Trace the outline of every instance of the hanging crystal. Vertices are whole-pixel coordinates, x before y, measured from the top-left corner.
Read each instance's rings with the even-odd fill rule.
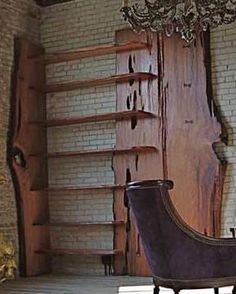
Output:
[[[136,4],[132,6],[128,6],[128,0],[124,0],[121,11],[125,20],[127,20],[135,31],[149,30],[161,32],[165,32],[166,36],[171,36],[174,31],[179,32],[181,36],[187,43],[191,43],[194,39],[196,29],[199,28],[205,31],[209,28],[215,28],[223,24],[230,24],[236,20],[236,0],[188,0],[184,1],[178,0],[156,0],[152,1],[148,0],[144,0],[144,5]]]

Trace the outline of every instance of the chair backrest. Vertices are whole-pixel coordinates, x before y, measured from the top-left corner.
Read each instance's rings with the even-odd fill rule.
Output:
[[[170,181],[149,181],[130,183],[127,188],[128,201],[136,220],[137,225],[142,241],[146,257],[151,270],[154,276],[162,277],[166,279],[199,279],[225,276],[236,275],[236,268],[231,261],[234,259],[236,265],[236,243],[235,239],[219,239],[207,237],[195,231],[186,224],[177,213],[171,201],[168,191],[174,184]]]
[[[130,206],[133,212],[142,241],[146,257],[151,270],[154,275],[165,276],[169,273],[168,255],[166,244],[168,243],[167,239],[167,230],[168,230],[166,221],[169,219],[166,210],[162,201],[161,193],[166,191],[173,186],[172,182],[158,181],[145,181],[141,182],[130,183],[127,188],[127,193]]]

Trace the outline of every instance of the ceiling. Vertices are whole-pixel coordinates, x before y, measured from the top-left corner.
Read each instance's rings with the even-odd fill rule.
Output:
[[[35,0],[36,3],[41,6],[48,6],[53,5],[59,3],[68,2],[73,0]]]

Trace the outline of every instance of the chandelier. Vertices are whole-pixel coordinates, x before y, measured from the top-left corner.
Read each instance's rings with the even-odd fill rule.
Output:
[[[223,24],[230,24],[236,20],[236,0],[159,0],[152,1],[148,0],[144,0],[144,5],[137,4],[130,6],[128,4],[128,0],[124,0],[121,11],[125,20],[127,20],[135,31],[149,30],[160,32],[165,32],[167,36],[171,36],[175,32],[180,33],[182,38],[188,43],[191,43],[194,39],[196,30],[199,29],[205,31],[209,28],[215,28]]]

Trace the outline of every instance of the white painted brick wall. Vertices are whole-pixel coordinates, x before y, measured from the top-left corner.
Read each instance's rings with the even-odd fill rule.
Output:
[[[116,141],[114,129],[115,129],[115,123],[107,122],[98,122],[96,123],[88,123],[79,125],[63,127],[51,128],[48,129],[48,151],[51,152],[69,151],[82,150],[95,150],[101,148],[106,148],[104,149],[113,148],[115,145]]]
[[[47,51],[51,52],[107,43],[113,43],[115,31],[126,26],[119,12],[121,1],[113,0],[75,0],[71,2],[53,6],[42,9],[41,40]],[[236,225],[236,203],[235,199],[236,185],[236,154],[235,150],[236,106],[236,88],[235,84],[236,68],[236,24],[229,26],[224,26],[213,31],[211,36],[212,42],[212,62],[214,93],[217,104],[225,122],[230,136],[230,144],[226,147],[221,144],[217,148],[217,152],[221,158],[226,159],[229,163],[224,188],[224,197],[222,213],[222,235],[229,235],[229,228]],[[115,86],[104,87],[100,87],[48,95],[47,102],[48,118],[61,118],[92,114],[98,112],[114,111],[116,103]],[[87,124],[62,128],[52,128],[48,130],[48,148],[50,152],[57,151],[81,150],[113,147],[115,143],[115,135],[114,122]],[[99,199],[100,209],[93,213],[93,219],[98,219],[102,216],[109,219],[112,215],[112,194],[96,194],[79,192],[79,193],[50,194],[51,217],[56,220],[65,219],[86,219],[91,217],[91,202]],[[94,183],[105,182],[113,182],[113,174],[110,169],[111,161],[108,157],[103,160],[99,157],[98,161],[87,158],[72,160],[70,164],[65,161],[50,160],[49,169],[51,184],[82,184],[86,183],[86,177],[93,176]],[[75,62],[64,62],[58,65],[50,65],[47,70],[47,78],[49,83],[59,81],[91,78],[97,76],[115,74],[115,59],[113,54],[105,57],[88,58]],[[100,259],[91,257],[80,257],[72,258],[63,257],[54,260],[54,269],[59,271],[63,264],[69,273],[79,273],[102,274],[102,269]],[[97,239],[95,236],[93,246],[104,245],[110,243],[113,237],[109,235],[109,243],[106,238]],[[56,231],[53,240],[55,245],[62,245],[65,240],[60,239],[60,231]],[[76,203],[78,210],[70,209],[72,206],[71,202]],[[80,246],[78,233],[78,245],[72,237],[72,245]],[[84,233],[83,238],[89,237],[89,232]],[[63,206],[69,208],[63,211]],[[69,173],[68,179],[64,176]],[[83,166],[83,171],[78,169]],[[78,231],[74,232],[76,237]]]
[[[0,106],[0,150],[0,174],[8,179],[4,185],[0,185],[0,233],[4,233],[8,239],[12,240],[18,250],[18,241],[17,222],[15,196],[13,185],[6,161],[6,148],[9,116],[11,88],[11,75],[14,58],[14,38],[20,36],[28,39],[35,43],[39,43],[39,19],[33,17],[40,12],[32,0],[1,0],[0,3]]]
[[[110,0],[97,1],[93,0],[79,0],[68,3],[57,5],[42,9],[41,40],[48,52],[114,42],[114,31],[125,26],[119,12],[120,1]],[[0,213],[8,216],[1,219],[0,230],[17,243],[16,215],[14,193],[6,163],[6,137],[8,121],[11,71],[13,59],[13,42],[14,36],[24,36],[38,43],[39,38],[39,21],[31,17],[37,10],[32,0],[0,1],[0,22],[1,26],[0,35],[0,78],[1,100],[0,119],[0,143],[2,151],[0,155],[0,171],[10,180],[0,188]],[[219,156],[229,162],[224,188],[224,197],[222,215],[222,235],[226,236],[230,235],[229,228],[236,225],[236,152],[235,148],[236,128],[236,33],[236,24],[224,26],[212,32],[212,61],[214,93],[219,109],[227,126],[229,137],[229,146],[220,145],[217,149]],[[78,192],[76,193],[54,193],[50,194],[51,218],[55,220],[85,220],[92,219],[96,220],[112,219],[112,194],[108,192]],[[86,124],[64,128],[53,128],[48,130],[48,146],[50,152],[114,147],[115,143],[114,123],[107,123]],[[115,109],[115,90],[113,86],[82,90],[68,93],[52,94],[48,96],[48,118],[65,117],[81,114],[87,114],[102,111],[110,111]],[[47,73],[49,82],[89,77],[93,76],[113,74],[115,63],[114,54],[106,57],[88,58],[78,62],[63,63],[49,67]],[[92,257],[73,257],[73,259],[62,258],[63,262],[67,267],[68,272],[102,274],[101,259]],[[99,177],[107,173],[106,181],[113,181],[113,174],[110,168],[111,161],[108,158],[96,180],[101,180]],[[109,232],[99,240],[94,233],[93,244],[111,245],[112,235],[109,227]],[[54,261],[56,269],[61,268],[60,259]],[[88,161],[86,167],[90,172],[94,164]],[[76,177],[75,183],[84,183],[82,178]],[[59,174],[51,175],[52,184]],[[63,163],[62,173],[69,167]],[[95,214],[91,206],[92,202],[96,207]],[[58,165],[51,164],[53,168],[58,169]],[[88,231],[83,237],[89,236]],[[86,246],[82,241],[79,245]],[[73,204],[77,207],[75,211]]]
[[[51,52],[107,43],[110,44],[114,42],[115,30],[125,26],[119,13],[120,3],[114,0],[110,1],[105,0],[101,1],[87,0],[75,1],[49,7],[42,10],[41,40],[47,51]],[[116,112],[116,89],[114,84],[67,92],[49,94],[47,98],[47,111],[48,119],[75,117],[99,113]],[[66,193],[50,193],[50,209],[51,219],[60,221],[64,220],[71,221],[82,220],[93,221],[113,220],[113,193],[109,191],[83,191]],[[114,175],[112,169],[112,156],[87,156],[70,159],[62,159],[58,160],[50,159],[49,164],[49,181],[51,185],[65,185],[114,184]],[[115,121],[91,123],[67,127],[52,128],[48,129],[48,148],[49,152],[64,151],[113,148],[116,144],[115,127]],[[47,80],[49,84],[61,81],[82,80],[115,74],[115,54],[88,58],[77,61],[65,62],[47,67]],[[52,230],[52,242],[55,247],[80,248],[113,248],[113,227],[90,228],[62,230]],[[54,270],[59,271],[61,267],[66,268],[66,272],[85,274],[104,274],[101,258],[75,256],[54,259]]]
[[[103,249],[109,249],[113,247],[113,230],[109,227],[90,227],[89,229],[85,228],[62,228],[54,228],[51,232],[51,238],[52,246],[57,247],[59,243],[62,248],[76,249],[80,248],[82,249],[87,248],[94,249],[94,243],[98,246]],[[104,269],[101,261],[101,257],[95,256],[89,256],[85,257],[81,256],[74,256],[71,258],[67,257],[61,258],[54,258],[53,263],[54,272],[70,273],[74,274],[99,275],[104,275]]]
[[[111,166],[112,162],[111,157],[106,155],[92,156],[86,155],[88,156],[82,156],[66,158],[54,159],[49,159],[49,182],[51,186],[64,185],[89,185],[95,184],[109,184],[114,182],[114,177]]]
[[[50,212],[51,221],[59,222],[60,221],[71,222],[82,221],[86,222],[91,221],[111,221],[113,218],[112,212],[113,200],[109,191],[104,191],[86,191],[60,192],[50,193],[50,200],[51,214]]]
[[[217,105],[227,129],[229,137],[229,143],[227,147],[221,144],[217,147],[217,151],[220,157],[228,162],[228,166],[224,186],[224,193],[222,213],[222,236],[231,236],[229,229],[232,227],[236,227],[236,139],[236,63],[236,23],[223,26],[212,31],[211,37],[212,55],[212,63],[213,83],[214,95]]]
[[[87,58],[82,59],[78,62],[79,61],[72,61],[66,62],[50,65],[48,65],[47,70],[47,79],[49,84],[54,81],[58,81],[62,80],[64,81],[68,80],[70,81],[76,79],[79,75],[80,79],[90,79],[97,76],[101,77],[102,76],[112,75],[115,71],[115,57],[112,53],[111,55],[107,55]]]
[[[85,89],[67,92],[48,94],[47,101],[47,113],[48,119],[61,118],[67,118],[79,116],[83,116],[101,113],[114,112],[116,109],[115,91],[115,87],[113,84],[112,86],[100,87]]]

